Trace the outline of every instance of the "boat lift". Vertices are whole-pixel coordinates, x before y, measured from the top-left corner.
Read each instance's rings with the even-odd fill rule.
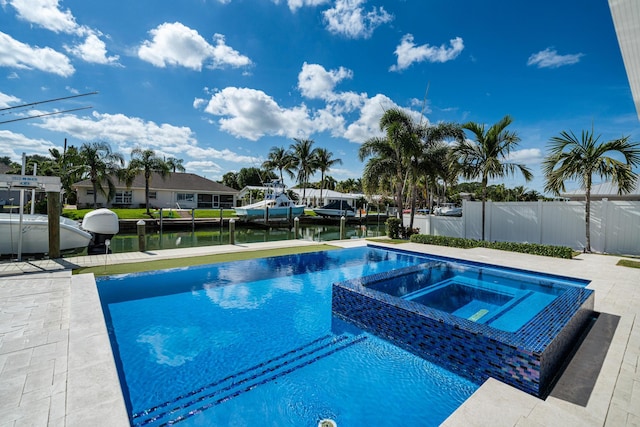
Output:
[[[17,261],[22,261],[22,233],[24,209],[24,191],[29,189],[37,191],[43,191],[47,193],[47,206],[49,238],[49,258],[60,258],[60,193],[62,187],[60,177],[27,175],[18,175],[0,174],[0,188],[4,188],[10,191],[16,190],[20,190],[19,219],[19,231]]]

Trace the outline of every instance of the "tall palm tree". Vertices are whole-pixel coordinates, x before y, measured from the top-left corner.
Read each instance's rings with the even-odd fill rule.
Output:
[[[337,164],[342,164],[342,160],[338,158],[333,159],[333,153],[329,151],[325,148],[318,148],[316,154],[316,164],[317,168],[321,173],[320,201],[322,202],[323,198],[322,194],[325,187],[325,175],[328,170],[333,166]]]
[[[514,121],[508,114],[486,130],[484,124],[469,122],[463,125],[463,129],[470,131],[475,138],[475,142],[467,140],[458,143],[454,148],[454,153],[458,156],[462,174],[466,179],[481,179],[482,191],[481,197],[482,203],[482,240],[485,240],[485,207],[487,196],[488,179],[502,178],[519,170],[527,181],[531,180],[533,175],[525,165],[508,161],[508,157],[511,151],[516,148],[520,139],[516,133],[505,129]]]
[[[127,186],[130,187],[138,173],[143,172],[145,181],[145,201],[146,213],[150,215],[149,204],[149,188],[153,171],[158,173],[163,179],[170,175],[171,171],[167,163],[163,159],[156,155],[155,151],[151,149],[134,148],[131,152],[131,158],[125,175],[124,175]]]
[[[93,202],[94,208],[97,208],[97,194],[99,190],[109,202],[115,195],[116,188],[112,178],[120,169],[124,164],[124,158],[121,153],[112,152],[110,145],[105,142],[95,142],[93,143],[84,143],[78,152],[81,163],[76,167],[84,174],[88,177],[92,184],[93,192]],[[106,182],[108,189],[106,192],[101,183]]]
[[[363,175],[364,186],[369,192],[378,190],[383,185],[389,183],[393,186],[395,201],[398,209],[397,216],[402,222],[403,197],[406,178],[409,171],[411,160],[419,155],[421,147],[420,139],[421,135],[420,126],[415,124],[407,112],[400,109],[395,108],[385,111],[380,120],[379,125],[381,130],[385,132],[385,137],[373,137],[364,142],[359,148],[359,159],[363,161],[369,158],[364,168]]]
[[[266,160],[262,164],[262,168],[270,171],[274,170],[278,170],[280,179],[283,183],[283,172],[286,172],[290,178],[294,178],[293,170],[295,167],[295,160],[290,151],[282,147],[277,147],[275,146],[270,149]]]
[[[297,142],[290,146],[294,160],[295,168],[298,172],[297,177],[297,182],[303,186],[303,192],[302,199],[304,204],[306,193],[305,191],[310,176],[314,174],[317,169],[316,158],[317,160],[317,148],[312,148],[315,141],[308,139],[293,138]]]
[[[185,172],[186,170],[183,164],[184,160],[173,157],[168,157],[165,162],[171,171],[171,172],[175,173],[176,171],[181,172]]]
[[[609,179],[618,186],[618,194],[624,194],[633,190],[637,182],[637,175],[632,169],[640,164],[640,143],[629,142],[629,136],[605,142],[599,142],[600,135],[595,136],[592,128],[591,132],[583,130],[579,139],[573,132],[562,131],[559,136],[552,137],[549,144],[549,153],[543,162],[543,170],[546,180],[545,189],[558,195],[565,190],[564,181],[569,180],[577,180],[581,188],[585,190],[585,229],[586,236],[585,252],[591,252],[590,233],[590,215],[591,189],[594,175],[604,179]],[[617,153],[618,157],[623,157],[625,161],[609,156]]]

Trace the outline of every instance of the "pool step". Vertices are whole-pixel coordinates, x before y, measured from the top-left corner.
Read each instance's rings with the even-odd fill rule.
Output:
[[[203,386],[143,411],[134,413],[132,417],[133,426],[162,426],[177,423],[236,397],[259,386],[267,383],[360,342],[366,339],[366,336],[355,336],[343,334],[338,336],[326,335],[301,346],[253,366]]]

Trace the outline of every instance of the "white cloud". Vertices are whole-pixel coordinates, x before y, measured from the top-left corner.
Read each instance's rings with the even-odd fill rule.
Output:
[[[528,66],[535,65],[539,68],[557,68],[562,66],[574,64],[579,62],[581,57],[585,55],[581,53],[575,54],[559,55],[555,49],[549,48],[531,55],[528,59],[527,64]]]
[[[524,149],[512,151],[506,159],[510,162],[519,163],[527,165],[534,164],[538,164],[542,162],[544,156],[541,149],[535,148],[531,148],[529,149]]]
[[[184,164],[186,170],[198,170],[204,172],[215,173],[219,173],[224,170],[221,166],[216,163],[212,161],[191,161]]]
[[[84,43],[71,47],[66,48],[68,52],[82,59],[87,62],[101,64],[107,64],[116,63],[119,58],[117,55],[113,56],[107,56],[106,45],[104,41],[100,40],[96,34],[90,33],[85,39]]]
[[[65,77],[72,75],[75,71],[67,56],[48,47],[43,48],[33,47],[18,41],[0,31],[0,66],[22,69],[36,69],[42,71],[59,75]]]
[[[45,119],[36,126],[53,131],[64,133],[83,141],[103,140],[118,145],[120,151],[126,151],[136,146],[140,146],[169,151],[184,149],[189,145],[196,145],[196,140],[190,127],[179,127],[164,123],[159,125],[154,122],[135,117],[129,117],[122,114],[102,114],[94,111],[91,116],[80,117],[75,115],[52,116]]]
[[[144,41],[138,50],[138,55],[141,59],[163,68],[169,65],[180,66],[200,71],[207,62],[211,63],[210,67],[217,68],[227,65],[239,67],[251,64],[251,60],[225,44],[224,35],[214,34],[215,47],[208,43],[197,31],[187,27],[179,22],[174,23],[164,23],[149,31],[153,39]]]
[[[287,4],[290,10],[293,12],[302,7],[307,6],[313,7],[328,3],[330,0],[287,0]],[[273,1],[277,4],[280,2],[277,0]]]
[[[416,46],[414,42],[413,34],[406,34],[401,40],[400,44],[396,48],[395,53],[397,57],[397,64],[390,67],[390,71],[400,71],[406,69],[415,62],[429,61],[430,62],[446,62],[455,59],[461,53],[464,48],[463,38],[457,37],[450,41],[451,48],[447,48],[444,44],[439,47],[434,47],[427,44]]]
[[[25,21],[36,24],[44,28],[57,33],[61,32],[66,33],[76,33],[84,31],[78,25],[70,10],[63,11],[59,9],[58,0],[9,0],[9,2],[16,10],[19,18]]]
[[[10,107],[12,103],[16,103],[20,102],[20,99],[14,96],[5,94],[1,92],[0,93],[0,108],[5,108]]]
[[[262,91],[246,88],[228,87],[213,94],[204,111],[215,116],[224,117],[218,120],[221,129],[237,137],[243,137],[254,141],[265,135],[277,135],[291,137],[307,137],[314,129],[314,124],[305,105],[288,109],[280,107],[272,98]]]
[[[344,79],[353,77],[352,71],[342,67],[337,70],[327,71],[323,66],[316,64],[308,64],[305,62],[298,76],[298,87],[304,97],[312,99],[316,98],[323,99],[330,98],[337,83]]]
[[[0,130],[0,139],[3,143],[0,146],[0,157],[9,156],[12,160],[17,162],[21,161],[21,156],[22,152],[29,153],[48,154],[48,150],[56,146],[50,141],[42,139],[33,139],[21,134],[5,130]]]
[[[377,27],[393,20],[393,16],[388,13],[381,6],[379,9],[374,7],[371,11],[367,12],[361,7],[367,0],[336,0],[334,7],[323,12],[324,19],[327,30],[332,33],[342,35],[348,38],[369,38]]]

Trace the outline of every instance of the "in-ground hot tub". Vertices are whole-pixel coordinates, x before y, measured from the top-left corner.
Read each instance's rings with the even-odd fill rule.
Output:
[[[332,309],[336,315],[427,359],[480,383],[491,376],[531,394],[541,397],[546,396],[554,378],[566,357],[593,315],[594,292],[585,288],[588,281],[502,268],[481,264],[435,258],[426,263],[389,272],[333,284]]]

